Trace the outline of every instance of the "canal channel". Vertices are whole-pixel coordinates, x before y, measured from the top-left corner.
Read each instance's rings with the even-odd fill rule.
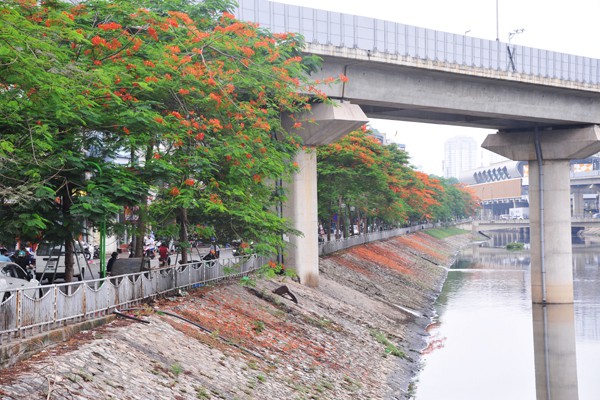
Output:
[[[488,242],[476,244],[462,250],[452,267],[436,304],[436,315],[428,329],[428,345],[423,351],[422,369],[414,384],[414,400],[468,400],[472,399],[501,400],[595,400],[600,398],[600,298],[600,237],[585,238],[573,237],[573,257],[575,304],[557,308],[532,305],[529,274],[530,258],[528,250],[513,251],[505,250],[508,242],[529,242],[528,229],[495,232]]]

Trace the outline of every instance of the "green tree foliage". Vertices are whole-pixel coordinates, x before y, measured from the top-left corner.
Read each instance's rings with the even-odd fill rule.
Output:
[[[293,170],[292,159],[301,144],[298,138],[285,134],[280,125],[280,115],[310,108],[308,93],[320,100],[326,100],[305,76],[316,60],[301,58],[302,40],[292,34],[272,34],[256,26],[237,21],[227,11],[233,3],[221,0],[119,1],[89,0],[75,4],[58,0],[41,4],[31,0],[6,0],[0,7],[0,190],[0,219],[5,240],[16,237],[37,241],[42,236],[69,242],[82,232],[84,219],[94,226],[126,205],[140,207],[138,233],[142,235],[149,222],[166,233],[178,231],[180,240],[185,243],[190,232],[221,234],[220,240],[241,239],[254,242],[256,251],[269,252],[281,245],[281,233],[289,230],[286,221],[272,211],[283,196],[273,182],[289,177]],[[151,202],[157,221],[149,221],[146,209]],[[168,227],[175,220],[177,228]]]
[[[354,207],[359,220],[376,217],[392,220],[403,220],[406,216],[405,212],[406,206],[404,200],[394,195],[395,185],[398,178],[394,175],[398,169],[405,167],[406,159],[395,147],[384,147],[373,137],[362,131],[355,131],[337,142],[327,146],[319,146],[318,151],[318,177],[319,211],[320,218],[328,228],[333,224],[334,215],[344,216],[348,214],[342,205]],[[343,226],[347,228],[351,224],[347,221],[341,221]]]
[[[0,198],[3,241],[11,242],[17,239],[38,242],[43,236],[53,240],[66,242],[66,252],[70,254],[73,237],[80,232],[83,218],[89,218],[118,210],[111,197],[113,180],[123,176],[117,168],[113,176],[100,155],[92,152],[101,136],[94,129],[94,122],[101,114],[96,105],[96,86],[94,77],[75,60],[72,43],[83,40],[81,32],[76,29],[72,15],[65,11],[65,5],[52,4],[47,7],[38,7],[35,2],[24,1],[18,2],[6,1],[0,9],[0,146]],[[104,170],[105,174],[98,181],[86,181],[87,172]],[[73,259],[69,256],[66,261],[68,274]]]
[[[472,194],[455,181],[427,175],[421,172],[413,170],[409,165],[408,154],[393,144],[385,147],[365,130],[352,133],[335,143],[318,148],[318,174],[319,216],[328,229],[335,216],[340,216],[342,226],[356,225],[363,226],[373,222],[395,226],[428,220],[448,220],[472,215],[477,207],[476,200]],[[354,208],[354,214],[348,211]]]

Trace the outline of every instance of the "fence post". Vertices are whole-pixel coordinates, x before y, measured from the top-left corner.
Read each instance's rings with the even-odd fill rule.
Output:
[[[15,291],[16,303],[17,327],[19,334],[17,335],[23,337],[23,334],[21,326],[22,324],[22,308],[23,310],[22,303],[22,291],[17,291],[16,293]]]
[[[58,286],[54,285],[53,291],[54,293],[54,302],[53,306],[54,310],[53,322],[53,326],[56,327],[58,319]]]

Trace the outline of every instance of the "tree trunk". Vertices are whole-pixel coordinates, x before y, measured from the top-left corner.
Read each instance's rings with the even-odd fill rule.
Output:
[[[72,234],[70,229],[66,228],[65,231],[66,233],[64,246],[65,248],[65,282],[70,282],[73,280],[74,272],[74,262],[73,255],[74,251]],[[71,196],[70,191],[70,184],[67,182],[63,193],[61,197],[62,205],[63,221],[70,221],[70,208],[72,204]]]
[[[144,250],[144,242],[143,238],[146,232],[147,218],[147,208],[148,194],[141,195],[140,203],[139,212],[137,223],[137,227],[135,235],[134,246],[134,257],[138,258],[143,256]]]
[[[341,237],[342,217],[342,196],[338,196],[338,216],[337,220],[335,238],[338,239]]]
[[[135,248],[135,257],[142,257],[144,253],[144,243],[143,239],[147,231],[148,213],[148,195],[146,192],[140,199],[139,215],[138,219],[136,236],[136,240],[134,240]],[[154,150],[154,140],[151,140],[148,145],[146,149],[145,159],[149,160],[152,158]],[[133,166],[136,160],[134,151],[131,155],[132,158],[131,161]]]
[[[344,211],[344,221],[345,227],[344,232],[346,235],[346,237],[354,236],[354,224],[352,221],[352,212],[350,211],[350,207],[347,203],[346,205],[346,209]]]
[[[331,239],[331,231],[333,223],[333,209],[332,204],[330,201],[329,208],[329,217],[327,223],[328,223],[327,230],[326,235],[327,233],[327,241],[330,241]]]
[[[180,228],[179,229],[179,240],[181,252],[181,263],[185,265],[188,261],[188,249],[189,241],[187,229],[188,220],[187,215],[187,209],[182,207],[178,208],[178,216]]]

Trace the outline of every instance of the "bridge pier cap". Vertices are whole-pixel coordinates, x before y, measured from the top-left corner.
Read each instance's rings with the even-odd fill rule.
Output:
[[[346,102],[334,102],[330,104],[323,103],[313,104],[310,111],[306,111],[300,114],[296,114],[293,120],[289,115],[283,116],[282,123],[283,128],[288,132],[299,135],[303,139],[304,145],[309,146],[326,145],[334,142],[351,132],[358,129],[369,121],[360,106]],[[301,122],[302,126],[298,128],[294,128],[295,122]]]
[[[291,235],[287,238],[288,242],[284,259],[286,267],[295,270],[302,284],[313,287],[319,286],[318,212],[317,189],[317,166],[316,151],[308,149],[299,151],[294,160],[298,165],[299,171],[287,185],[288,193],[288,200],[283,207],[283,216],[291,221],[294,229],[302,233],[301,235]],[[282,122],[283,126],[288,132],[297,134],[303,139],[305,146],[313,146],[329,144],[339,139],[367,123],[368,119],[358,105],[347,103],[321,104],[312,105],[312,110],[296,115],[294,119],[284,115]],[[296,122],[302,122],[302,126],[298,128],[292,128]]]
[[[600,151],[600,128],[597,124],[580,128],[560,128],[549,130],[539,130],[538,135],[540,143],[542,158],[546,160],[569,160],[586,158]],[[521,132],[501,132],[487,136],[482,145],[486,149],[515,161],[530,161],[537,160],[535,146],[536,133],[533,131]]]

